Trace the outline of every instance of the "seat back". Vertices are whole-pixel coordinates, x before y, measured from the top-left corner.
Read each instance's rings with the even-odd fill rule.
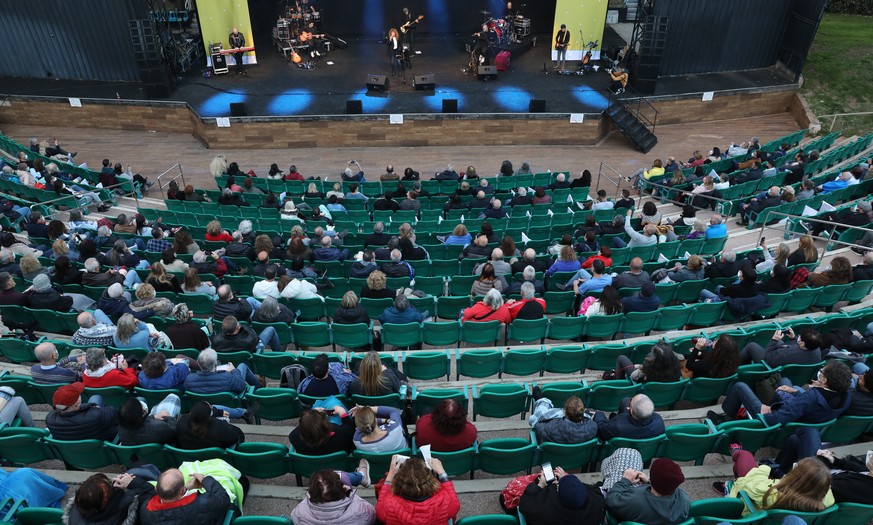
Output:
[[[503,365],[503,374],[518,376],[538,375],[542,376],[547,354],[545,349],[538,348],[536,349],[521,349],[509,350],[504,354]]]

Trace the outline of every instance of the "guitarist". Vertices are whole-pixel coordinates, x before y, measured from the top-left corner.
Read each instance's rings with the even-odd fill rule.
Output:
[[[565,24],[562,24],[559,31],[557,33],[555,39],[555,48],[557,52],[557,65],[553,68],[562,72],[565,70],[566,53],[570,40],[570,33]]]
[[[411,52],[414,42],[414,35],[417,23],[415,15],[412,14],[408,7],[404,7],[402,11],[401,24],[401,32],[403,35],[403,43],[408,44]]]
[[[315,23],[311,21],[301,32],[300,36],[298,38],[301,43],[309,46],[310,55],[312,58],[319,57],[326,53],[326,50],[324,46],[324,34],[315,34],[316,28],[317,30]]]

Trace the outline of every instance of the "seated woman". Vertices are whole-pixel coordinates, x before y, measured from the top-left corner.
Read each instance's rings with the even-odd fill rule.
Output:
[[[182,415],[179,419],[176,426],[178,447],[189,450],[194,450],[213,447],[225,449],[242,443],[246,440],[243,432],[237,427],[219,418],[223,417],[223,411],[218,407],[214,407],[205,401],[197,401],[193,405],[189,414]]]
[[[68,257],[74,260],[79,260],[79,253],[75,251],[71,251],[68,242],[62,239],[56,239],[52,244],[52,249],[45,255],[54,260],[62,256]]]
[[[168,360],[163,352],[158,351],[147,354],[142,362],[142,369],[137,375],[140,387],[150,390],[185,390],[185,380],[192,369],[199,370],[199,365],[196,360],[183,357],[179,357]]]
[[[386,275],[382,271],[376,270],[368,275],[366,285],[361,289],[360,296],[362,298],[379,299],[387,298],[394,299],[397,294],[395,290],[387,287],[387,280]]]
[[[852,266],[850,261],[845,256],[839,256],[832,259],[830,268],[824,271],[811,273],[808,278],[809,282],[812,286],[825,286],[835,284],[846,284],[852,281]]]
[[[313,473],[310,479],[306,497],[299,502],[291,512],[291,518],[296,525],[323,525],[331,523],[339,523],[359,525],[374,525],[376,521],[376,512],[374,507],[355,493],[353,487],[360,486],[367,488],[370,484],[368,460],[362,459],[354,473],[330,470],[321,470]]]
[[[359,304],[358,296],[352,291],[348,291],[343,295],[340,306],[336,310],[333,317],[333,322],[341,324],[356,324],[361,323],[369,325],[371,321],[369,316],[363,306]]]
[[[501,293],[505,288],[505,281],[502,277],[498,278],[495,273],[494,266],[490,263],[484,263],[482,267],[481,272],[478,279],[474,281],[471,287],[471,296],[486,295],[489,291],[494,290]]]
[[[611,285],[607,285],[602,289],[600,297],[587,304],[590,299],[583,300],[583,306],[584,310],[580,308],[580,315],[585,315],[585,317],[589,317],[601,315],[613,315],[622,313],[622,303],[617,289]]]
[[[467,420],[466,413],[455,399],[446,399],[436,406],[431,413],[422,415],[416,422],[416,446],[431,445],[433,451],[442,452],[449,452],[461,450],[471,447],[477,438],[477,428]]]
[[[790,254],[786,266],[790,267],[799,264],[814,263],[818,258],[818,252],[812,237],[808,235],[802,235],[799,240],[798,248]]]
[[[143,269],[148,267],[148,261],[139,257],[138,255],[134,254],[126,244],[124,240],[120,239],[114,242],[113,248],[104,254],[106,260],[101,264],[116,267],[138,268]]]
[[[648,201],[643,204],[640,217],[642,226],[649,223],[658,225],[661,221],[661,215],[653,201]]]
[[[702,220],[699,219],[694,221],[691,232],[688,233],[684,238],[690,240],[690,239],[705,238],[705,233],[707,228],[707,224]]]
[[[261,306],[253,313],[252,321],[262,323],[274,323],[278,322],[288,324],[295,322],[295,314],[286,305],[278,303],[277,299],[269,295],[261,302]]]
[[[136,521],[140,503],[152,498],[156,492],[150,481],[156,481],[160,473],[157,468],[151,466],[153,470],[140,468],[118,475],[111,479],[104,473],[93,474],[81,484],[69,505],[65,508],[64,523],[71,525],[120,525]]]
[[[546,276],[548,277],[552,276],[555,272],[563,272],[578,271],[581,267],[581,263],[577,260],[575,250],[570,246],[563,246],[557,260],[546,270]]]
[[[119,318],[116,331],[113,337],[113,346],[124,349],[133,348],[142,348],[153,350],[157,347],[159,342],[157,333],[152,334],[149,329],[146,323],[137,320],[131,313],[126,313]]]
[[[780,243],[776,251],[775,256],[772,250],[768,249],[763,239],[762,240],[760,245],[762,249],[764,260],[756,264],[755,268],[756,272],[761,273],[771,270],[775,265],[786,265],[787,262],[790,255],[790,248],[787,243]]]
[[[371,351],[364,356],[357,372],[357,377],[348,385],[347,395],[381,396],[393,393],[400,393],[404,378],[396,369],[388,369],[382,362],[377,352]]]
[[[203,294],[208,295],[214,299],[217,299],[217,291],[215,286],[210,282],[205,283],[200,280],[199,274],[196,268],[190,267],[185,270],[184,281],[181,294]]]
[[[608,245],[603,245],[599,247],[599,253],[591,256],[582,264],[582,268],[587,269],[591,268],[595,260],[601,260],[607,268],[612,266],[612,250]]]
[[[205,240],[215,242],[233,242],[232,236],[226,231],[222,229],[221,222],[217,220],[212,220],[207,225],[207,232],[205,236]]]
[[[167,272],[185,272],[189,267],[188,263],[178,258],[175,248],[169,247],[162,251],[161,260],[158,264],[163,266],[163,269]]]
[[[686,378],[702,377],[715,378],[723,378],[728,377],[736,373],[740,361],[738,344],[730,335],[720,335],[711,348],[707,339],[703,337],[698,337],[688,356],[680,359],[681,375]]]
[[[373,407],[363,406],[358,406],[351,409],[350,413],[354,417],[356,428],[354,436],[354,443],[357,450],[382,453],[396,451],[408,448],[409,444],[406,436],[401,414],[396,408],[384,406]]]
[[[618,357],[615,372],[613,379],[622,379],[629,375],[634,382],[675,382],[681,380],[681,368],[678,356],[669,344],[664,342],[660,342],[654,345],[652,349],[641,364],[635,365],[628,357],[623,355]],[[607,378],[605,373],[603,378]]]
[[[192,322],[193,314],[185,303],[180,303],[175,305],[172,311],[172,316],[176,322],[166,327],[166,334],[175,349],[184,349],[191,348],[199,351],[209,347],[210,343],[208,336],[204,331],[201,326]],[[193,358],[191,361],[196,362]]]
[[[299,424],[289,435],[289,441],[295,452],[311,456],[331,454],[337,452],[351,453],[354,449],[353,438],[355,431],[354,421],[343,406],[337,402],[332,407],[326,408],[318,407],[304,412],[299,419]],[[339,417],[339,423],[330,422],[329,416]]]
[[[146,280],[146,283],[151,285],[155,290],[157,292],[167,292],[182,293],[182,289],[176,276],[168,273],[163,265],[158,263],[154,263],[151,268],[151,271]]]
[[[482,322],[496,320],[508,325],[512,320],[508,306],[505,303],[503,297],[497,289],[492,289],[486,293],[484,298],[470,307],[461,311],[461,322]]]
[[[161,297],[156,297],[156,293],[154,288],[151,284],[143,283],[135,291],[136,300],[129,305],[132,312],[142,312],[147,310],[152,312],[152,315],[163,317],[169,316],[172,312],[173,304],[169,299]]]
[[[458,224],[454,229],[452,234],[445,239],[444,244],[447,245],[459,245],[466,246],[472,242],[472,238],[467,229],[463,224]]]
[[[792,272],[785,266],[781,264],[776,264],[770,271],[770,279],[762,283],[756,283],[757,288],[760,293],[774,294],[781,293],[786,293],[790,291],[791,287],[791,278]]]
[[[69,284],[81,285],[82,279],[82,272],[77,269],[72,267],[70,260],[67,256],[61,256],[55,259],[54,268],[54,272],[52,276],[52,282],[61,286]]]
[[[176,439],[176,421],[181,409],[181,399],[175,394],[169,394],[166,398],[149,410],[145,402],[140,398],[132,397],[128,398],[118,411],[119,431],[119,440],[122,445],[131,446],[153,443],[162,444],[173,444]]]
[[[653,273],[652,277],[652,281],[658,283],[677,283],[689,280],[700,280],[704,278],[704,261],[699,255],[691,255],[684,266],[678,261],[673,268],[668,270],[662,269]]]
[[[416,525],[442,525],[456,519],[460,504],[453,485],[449,479],[439,459],[433,457],[430,469],[421,458],[413,457],[401,462],[395,454],[386,477],[385,484],[377,501],[376,509],[379,522],[385,525],[409,525],[406,516],[415,516]]]
[[[757,509],[765,510],[774,509],[782,509],[803,512],[820,512],[836,503],[831,489],[832,478],[828,468],[820,461],[814,458],[801,459],[794,468],[779,480],[770,478],[771,467],[764,465],[759,466],[753,455],[748,451],[742,450],[741,445],[731,446],[731,453],[734,463],[734,474],[737,478],[730,491],[730,497],[736,497],[741,489],[747,494]],[[723,489],[724,483],[716,482],[712,485],[718,489]]]

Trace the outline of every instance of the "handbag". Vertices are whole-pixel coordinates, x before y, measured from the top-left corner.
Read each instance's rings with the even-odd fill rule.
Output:
[[[514,513],[519,504],[521,496],[529,485],[537,480],[539,474],[530,474],[517,477],[510,481],[500,493],[500,502],[506,512]]]

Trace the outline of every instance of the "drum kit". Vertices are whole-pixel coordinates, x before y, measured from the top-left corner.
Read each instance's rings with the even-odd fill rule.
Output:
[[[521,43],[522,39],[530,35],[531,29],[531,19],[518,14],[514,17],[502,18],[498,19],[491,17],[491,13],[486,10],[479,11],[483,16],[483,26],[487,26],[488,38],[491,45],[501,46],[511,44]]]
[[[288,35],[288,39],[296,39],[300,32],[310,26],[310,23],[315,23],[316,26],[320,27],[322,17],[321,12],[315,11],[315,12],[304,10],[300,11],[293,7],[287,7],[282,17],[277,20],[277,31],[280,35],[284,32]]]

